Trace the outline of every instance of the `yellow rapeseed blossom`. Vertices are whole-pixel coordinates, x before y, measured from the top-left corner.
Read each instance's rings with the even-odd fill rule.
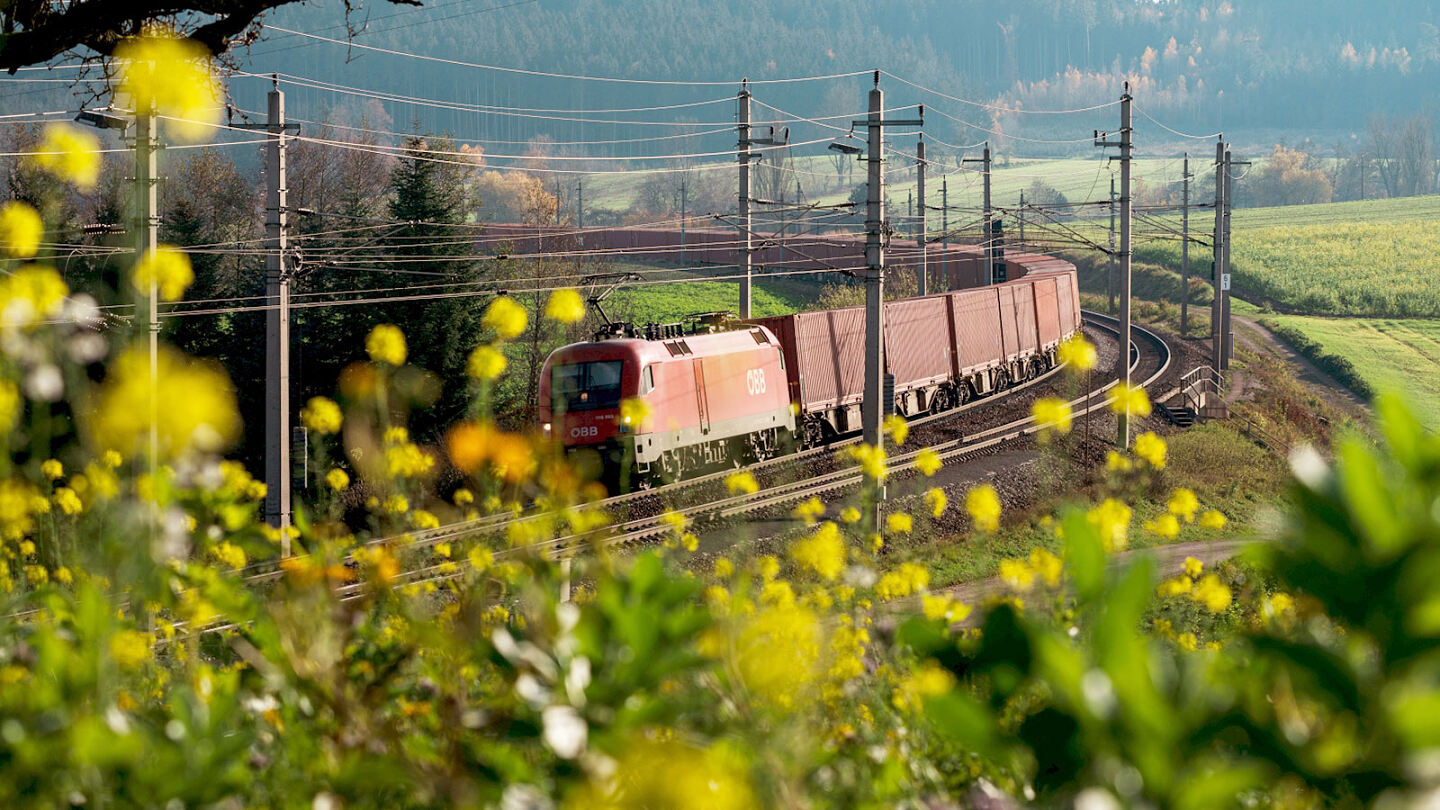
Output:
[[[850,458],[858,463],[864,475],[873,480],[878,481],[887,477],[886,454],[883,448],[864,443],[860,443],[849,447],[844,451]]]
[[[545,312],[545,317],[566,324],[572,324],[584,319],[586,311],[584,301],[578,292],[572,289],[561,289],[553,292],[547,301]]]
[[[385,454],[387,473],[391,478],[416,478],[428,474],[434,467],[435,459],[432,455],[409,441],[385,447]]]
[[[891,699],[894,707],[900,711],[917,712],[923,709],[926,698],[943,694],[951,690],[955,684],[954,675],[941,667],[932,660],[927,660],[918,671],[909,672],[898,683]]]
[[[316,396],[310,399],[300,413],[302,423],[308,430],[321,435],[332,435],[340,432],[343,422],[342,411],[337,403],[325,397]]]
[[[1188,523],[1193,522],[1199,506],[1198,498],[1192,490],[1185,488],[1177,488],[1172,494],[1167,505],[1169,512]]]
[[[1190,632],[1180,633],[1176,638],[1176,642],[1179,647],[1184,650],[1194,652],[1198,647],[1198,640],[1194,633]]]
[[[496,379],[503,373],[507,366],[507,360],[503,352],[491,345],[480,345],[475,348],[468,357],[466,370],[468,375],[474,379],[488,381]]]
[[[1072,426],[1072,411],[1069,403],[1062,399],[1054,397],[1043,397],[1036,400],[1032,407],[1032,414],[1043,435],[1050,430],[1054,430],[1060,433],[1068,433]]]
[[[333,468],[325,474],[325,483],[333,490],[338,491],[346,489],[350,483],[350,479],[347,473],[343,469],[337,468]]]
[[[7,327],[23,328],[32,326],[44,318],[59,315],[69,291],[60,276],[53,268],[32,264],[20,268],[0,278],[0,323]]]
[[[1029,556],[1029,566],[1037,578],[1044,582],[1046,586],[1053,588],[1059,585],[1063,571],[1063,563],[1057,555],[1045,549],[1039,548],[1032,550]]]
[[[626,398],[620,404],[620,414],[622,423],[631,426],[631,429],[638,432],[642,429],[651,412],[649,405],[645,400],[638,398]]]
[[[755,561],[756,570],[766,582],[772,580],[778,576],[780,568],[778,559],[772,555],[763,555]]]
[[[1193,579],[1189,576],[1181,576],[1163,581],[1157,588],[1158,595],[1162,597],[1172,597],[1191,594],[1193,586]]]
[[[1178,536],[1180,528],[1178,518],[1173,514],[1168,512],[1158,515],[1153,519],[1145,522],[1144,529],[1164,539],[1173,539]]]
[[[1152,405],[1144,388],[1122,382],[1114,387],[1114,398],[1110,403],[1110,409],[1117,414],[1128,413],[1132,416],[1147,417],[1152,413]]]
[[[819,525],[815,532],[792,545],[790,553],[798,565],[815,573],[826,580],[835,580],[844,569],[846,558],[846,547],[836,524],[827,521]]]
[[[405,336],[400,328],[392,324],[379,324],[372,329],[366,339],[366,351],[372,361],[398,367],[404,365],[407,358],[407,346]]]
[[[932,487],[925,492],[924,497],[924,501],[933,517],[938,518],[943,514],[948,504],[948,498],[943,490],[938,487]]]
[[[495,299],[487,308],[482,317],[482,325],[492,331],[502,340],[511,340],[523,333],[528,323],[528,314],[522,306],[508,296],[502,296]]]
[[[929,575],[926,569],[916,564],[907,562],[902,564],[897,570],[889,572],[881,576],[875,587],[876,596],[885,601],[889,601],[923,591],[928,586]]]
[[[761,806],[748,781],[746,761],[737,753],[721,744],[704,750],[681,741],[673,731],[650,738],[638,736],[626,745],[604,777],[594,776],[592,782],[571,794],[561,806],[562,810],[678,810],[682,808],[705,808],[709,810],[753,810]]]
[[[759,612],[742,626],[735,643],[733,664],[746,688],[773,708],[787,712],[794,709],[807,699],[811,685],[819,675],[819,661],[822,630],[817,616],[809,609],[793,604],[793,600],[772,599],[769,606]]]
[[[134,630],[120,630],[111,637],[108,645],[111,658],[123,669],[133,670],[148,660],[151,654],[151,638],[149,634]]]
[[[158,445],[162,458],[176,458],[192,451],[218,452],[229,446],[239,435],[240,421],[233,387],[224,372],[215,364],[190,358],[163,347],[158,358],[159,372],[155,390]],[[131,348],[119,355],[112,364],[87,425],[94,445],[117,450],[132,457],[143,455],[150,435],[152,395],[149,354],[144,348]]]
[[[411,514],[412,523],[417,529],[426,530],[438,529],[440,525],[438,518],[432,513],[428,511],[416,509]]]
[[[927,448],[922,450],[916,455],[914,463],[916,469],[924,475],[928,477],[932,476],[942,467],[942,461],[938,453],[931,449]]]
[[[1227,522],[1225,515],[1217,510],[1211,509],[1201,514],[1199,521],[1199,525],[1203,528],[1215,530],[1223,529]]]
[[[57,459],[52,458],[44,461],[41,465],[40,470],[43,476],[49,480],[53,481],[62,478],[64,474],[63,464]]]
[[[199,142],[207,139],[220,119],[222,93],[211,69],[209,52],[196,41],[160,34],[126,39],[115,49],[114,56],[121,67],[120,91],[130,96],[137,110],[153,109],[166,119],[166,126],[180,141]]]
[[[83,504],[77,493],[69,487],[58,487],[51,498],[56,506],[64,515],[73,516],[80,514],[83,510]]]
[[[927,593],[921,595],[922,611],[926,618],[932,620],[938,620],[942,619],[948,622],[957,622],[962,621],[970,615],[971,611],[970,607],[947,595],[932,595]]]
[[[8,380],[0,380],[0,432],[7,433],[15,428],[22,401],[18,387]]]
[[[848,524],[852,524],[858,522],[862,515],[857,507],[849,506],[842,509],[840,513],[840,517],[841,521]]]
[[[1197,577],[1202,573],[1204,566],[1203,562],[1196,558],[1192,557],[1188,557],[1184,560],[1183,567],[1185,575],[1193,578]]]
[[[1108,471],[1125,473],[1131,471],[1134,467],[1133,461],[1129,456],[1114,450],[1110,450],[1107,454],[1106,467]]]
[[[758,491],[759,487],[758,483],[752,474],[747,471],[736,471],[725,478],[726,489],[732,494],[752,494]]]
[[[1108,498],[1100,504],[1087,512],[1087,519],[1099,534],[1106,551],[1113,553],[1125,549],[1128,544],[1128,530],[1134,511],[1127,505],[1113,498]]]
[[[409,500],[404,495],[398,494],[394,494],[387,497],[383,503],[383,508],[388,512],[394,514],[402,514],[410,510]]]
[[[1206,575],[1197,582],[1191,593],[1191,598],[1202,604],[1212,613],[1218,613],[1226,609],[1232,602],[1232,593],[1229,587],[1222,582],[1218,576],[1212,573]]]
[[[988,532],[998,531],[1001,512],[1001,503],[998,494],[993,486],[987,483],[974,486],[967,491],[965,504],[967,512],[971,518],[977,530]]]
[[[883,425],[883,429],[886,434],[889,435],[897,446],[903,445],[908,437],[909,429],[909,424],[904,417],[897,414],[892,414],[884,418]]]
[[[722,557],[715,560],[712,570],[716,577],[722,579],[727,579],[733,575],[734,571],[734,566],[732,562],[726,558]]]
[[[35,164],[46,171],[84,191],[92,190],[98,181],[101,166],[101,145],[98,136],[67,123],[54,123],[46,126],[33,157]]]
[[[1134,449],[1135,455],[1144,460],[1154,469],[1162,469],[1166,466],[1167,447],[1164,439],[1152,432],[1147,431],[1136,438]]]
[[[132,272],[132,285],[143,295],[149,295],[152,283],[156,288],[161,301],[178,301],[194,281],[194,274],[188,254],[176,248],[162,244],[135,263]]]
[[[8,255],[18,258],[29,258],[36,255],[43,237],[44,225],[40,215],[32,206],[20,201],[12,200],[0,207],[0,245]]]
[[[210,549],[210,553],[218,560],[237,571],[245,567],[247,560],[245,553],[242,549],[227,541],[223,541]]]
[[[1035,573],[1024,560],[1014,559],[1002,559],[999,565],[999,575],[1002,580],[1013,589],[1024,592],[1030,591],[1034,587]]]
[[[899,534],[910,533],[913,529],[913,519],[911,515],[901,512],[897,512],[886,515],[886,531],[890,534]]]
[[[1095,346],[1087,340],[1083,334],[1078,332],[1059,344],[1057,352],[1058,361],[1074,371],[1079,372],[1091,371],[1097,365],[1098,355]]]
[[[455,491],[452,497],[453,503],[457,506],[463,507],[474,503],[474,494],[468,488],[460,488]]]
[[[818,497],[814,496],[801,503],[794,508],[792,515],[801,520],[807,525],[814,525],[825,512],[825,506]]]

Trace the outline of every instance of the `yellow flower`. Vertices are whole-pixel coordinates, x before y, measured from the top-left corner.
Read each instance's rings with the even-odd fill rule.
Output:
[[[795,543],[791,549],[791,556],[799,565],[812,571],[827,580],[835,580],[844,569],[846,557],[846,547],[836,524],[827,521],[821,524],[813,534]]]
[[[840,517],[841,521],[848,524],[852,524],[857,522],[861,519],[861,514],[858,508],[852,506],[841,509]]]
[[[1064,400],[1053,397],[1043,397],[1036,400],[1032,407],[1032,414],[1036,423],[1040,427],[1042,435],[1052,429],[1060,433],[1068,433],[1072,426],[1072,413],[1070,405]]]
[[[1029,559],[1029,566],[1036,576],[1048,586],[1053,588],[1058,586],[1063,572],[1063,565],[1060,557],[1045,549],[1032,549]]]
[[[914,462],[915,468],[927,477],[932,476],[939,470],[942,465],[942,461],[938,453],[931,449],[926,448],[920,451],[917,455]]]
[[[573,324],[583,319],[586,313],[585,304],[579,293],[572,289],[562,289],[552,292],[547,302],[544,315],[548,318],[566,324]]]
[[[823,631],[817,616],[809,609],[795,605],[792,598],[786,600],[780,593],[785,589],[776,589],[776,595],[766,601],[768,606],[759,612],[740,629],[733,651],[735,667],[747,689],[779,711],[790,711],[807,698],[811,684],[821,673],[819,669],[820,645]]]
[[[1098,356],[1095,346],[1088,341],[1083,334],[1077,332],[1059,345],[1057,353],[1058,361],[1077,372],[1091,371],[1097,364]]]
[[[394,494],[386,498],[383,505],[386,511],[395,514],[401,514],[407,512],[410,508],[408,499],[404,495]]]
[[[1128,413],[1133,416],[1146,417],[1152,413],[1152,406],[1146,391],[1138,386],[1134,386],[1121,382],[1114,389],[1114,398],[1110,403],[1111,410],[1118,414]]]
[[[434,468],[435,460],[433,456],[412,443],[405,442],[401,444],[386,447],[385,454],[388,475],[392,478],[414,478],[426,475]]]
[[[19,390],[14,384],[7,380],[0,380],[0,433],[7,433],[14,429],[21,406],[21,399]]]
[[[229,446],[239,435],[240,422],[234,390],[224,372],[212,363],[189,358],[164,347],[158,357],[158,379],[155,386],[158,446],[163,458],[180,457],[192,451],[218,452]],[[103,386],[87,425],[94,445],[114,449],[132,456],[143,455],[150,435],[152,394],[148,352],[142,348],[130,348],[117,357]]]
[[[310,399],[300,414],[303,425],[312,432],[322,435],[332,435],[337,433],[341,430],[343,419],[341,410],[338,404],[328,398],[317,396]]]
[[[1136,438],[1134,449],[1135,455],[1146,461],[1155,469],[1162,469],[1166,466],[1167,447],[1165,441],[1155,433],[1147,431]]]
[[[440,525],[438,518],[433,514],[425,510],[416,510],[411,513],[411,519],[414,526],[419,529],[424,530],[429,530],[438,529]]]
[[[977,530],[987,532],[998,531],[1001,512],[1001,502],[994,487],[988,483],[974,486],[967,491],[965,506]]]
[[[1182,576],[1172,579],[1163,581],[1157,589],[1159,596],[1164,597],[1171,597],[1190,594],[1193,586],[1193,579],[1189,576]]]
[[[825,512],[825,507],[818,497],[813,496],[807,500],[796,506],[792,513],[797,518],[801,520],[807,525],[814,525]]]
[[[882,600],[888,601],[922,591],[928,586],[929,577],[927,569],[909,562],[902,564],[897,570],[885,573],[875,585],[875,593]]]
[[[55,505],[63,514],[71,516],[80,514],[83,510],[83,505],[77,493],[69,487],[60,487],[55,490],[52,499]]]
[[[111,469],[117,468],[124,462],[122,457],[116,450],[106,450],[102,455],[102,461],[105,466]]]
[[[731,494],[752,494],[758,491],[759,486],[753,475],[747,471],[738,471],[727,476],[724,483]]]
[[[948,622],[959,622],[968,617],[971,612],[971,608],[947,595],[933,595],[927,594],[921,594],[922,609],[926,618],[930,620],[944,619]]]
[[[350,483],[350,479],[347,473],[343,469],[337,468],[333,468],[325,475],[325,483],[333,490],[338,491],[346,489]]]
[[[366,351],[372,361],[398,367],[404,365],[407,357],[406,339],[400,328],[392,324],[379,324],[372,329],[366,339]]]
[[[905,675],[898,683],[891,699],[892,705],[900,711],[918,712],[923,709],[925,699],[943,694],[955,686],[955,678],[948,670],[942,669],[934,660],[927,660],[918,671],[913,671]]]
[[[893,534],[910,533],[913,529],[913,519],[911,515],[904,513],[897,512],[887,515],[886,520],[886,529],[888,533]]]
[[[1113,552],[1123,550],[1128,544],[1128,529],[1134,512],[1129,506],[1113,498],[1107,498],[1104,502],[1087,512],[1087,519],[1099,534],[1106,551]]]
[[[239,570],[245,567],[247,559],[243,550],[227,541],[223,541],[210,549],[211,555],[234,570]]]
[[[507,359],[501,351],[490,345],[480,345],[475,348],[469,356],[467,363],[467,374],[474,379],[487,381],[497,379],[504,371],[507,365]]]
[[[909,425],[903,416],[896,414],[892,414],[884,418],[883,425],[883,431],[890,436],[897,446],[902,445],[908,437]]]
[[[494,561],[493,554],[490,550],[479,546],[475,546],[467,553],[467,558],[471,565],[476,571],[483,572],[487,570],[492,566]]]
[[[652,736],[637,735],[626,744],[603,776],[592,769],[591,782],[578,787],[561,807],[565,810],[618,810],[622,808],[703,808],[707,810],[747,810],[761,806],[750,784],[747,764],[738,750],[725,744],[719,744],[707,749],[695,747],[672,730],[660,728]]]
[[[113,635],[109,642],[109,651],[112,659],[123,669],[135,669],[149,659],[151,652],[151,638],[149,634],[134,630],[120,630]]]
[[[633,431],[639,432],[650,415],[650,406],[641,398],[626,398],[620,404],[620,413],[622,423],[631,427]]]
[[[456,506],[466,506],[474,503],[474,495],[468,488],[460,488],[455,491],[452,497],[452,500]]]
[[[1030,591],[1034,585],[1035,573],[1024,560],[1012,559],[1003,559],[999,565],[999,575],[1002,580],[1013,589],[1024,592]]]
[[[58,273],[52,268],[33,264],[28,265],[0,278],[0,322],[9,327],[30,327],[42,318],[58,315],[69,291]]]
[[[924,495],[924,500],[930,511],[932,517],[939,518],[948,506],[948,498],[943,490],[937,487],[934,487],[927,490]]]
[[[72,584],[74,580],[74,576],[68,567],[60,566],[53,571],[53,577],[56,582],[67,585]]]
[[[99,137],[66,123],[55,123],[47,126],[33,156],[36,165],[64,181],[71,183],[81,190],[90,190],[96,185],[101,167],[101,148]]]
[[[181,140],[196,142],[206,140],[219,120],[221,92],[210,67],[210,53],[196,41],[164,35],[148,35],[125,40],[115,49],[114,56],[121,66],[120,90],[131,97],[136,109],[142,111],[150,109],[167,118],[167,127]]]
[[[1185,488],[1177,488],[1170,497],[1167,507],[1170,512],[1187,523],[1193,522],[1195,514],[1199,507],[1198,499],[1192,490]]]
[[[1195,651],[1198,646],[1198,640],[1194,633],[1190,632],[1186,632],[1178,635],[1176,641],[1178,646],[1182,649],[1188,651]]]
[[[508,296],[502,296],[495,299],[487,308],[482,318],[482,325],[491,330],[502,340],[510,340],[523,333],[528,323],[528,314],[522,306]]]
[[[134,265],[131,284],[143,295],[149,295],[152,283],[157,289],[160,300],[173,301],[180,299],[194,280],[194,273],[187,254],[173,247],[161,245],[151,253],[144,256]]]
[[[32,207],[24,202],[11,200],[0,207],[0,244],[10,256],[18,258],[29,258],[36,255],[43,237],[44,227],[40,214]]]
[[[884,479],[888,474],[886,463],[886,454],[883,448],[862,443],[846,448],[845,453],[859,464],[864,475],[869,478],[876,481]]]
[[[1212,573],[1206,575],[1196,583],[1195,587],[1191,594],[1192,600],[1202,603],[1211,613],[1218,613],[1224,610],[1232,603],[1232,593],[1229,587],[1222,582],[1218,576]]]
[[[1215,530],[1223,529],[1227,522],[1225,515],[1217,510],[1211,509],[1203,512],[1199,519],[1199,525],[1203,528]]]
[[[756,569],[763,579],[767,581],[773,580],[779,573],[779,561],[772,555],[763,555],[756,560]]]
[[[1187,557],[1184,562],[1183,567],[1184,573],[1191,578],[1197,577],[1203,572],[1203,562],[1193,557]]]
[[[51,458],[41,463],[40,470],[43,476],[52,481],[60,479],[64,476],[64,470],[63,465],[59,460]]]
[[[1143,528],[1164,539],[1174,539],[1179,533],[1179,522],[1175,515],[1166,512],[1145,523]]]
[[[1107,454],[1107,458],[1106,465],[1108,471],[1129,472],[1133,469],[1133,462],[1130,457],[1114,450],[1110,450]]]

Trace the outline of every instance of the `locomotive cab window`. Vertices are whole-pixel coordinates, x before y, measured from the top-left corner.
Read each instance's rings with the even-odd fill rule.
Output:
[[[649,365],[643,369],[639,394],[644,395],[650,393],[654,388],[654,384],[653,365]]]
[[[556,411],[571,412],[618,408],[621,398],[622,360],[608,361],[596,361],[557,366],[552,371],[552,387],[553,406]]]

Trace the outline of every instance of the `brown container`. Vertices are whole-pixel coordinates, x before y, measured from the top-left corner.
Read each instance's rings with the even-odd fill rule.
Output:
[[[1019,351],[1023,353],[1032,353],[1038,350],[1034,286],[1030,281],[1021,281],[1006,285],[1013,290]]]
[[[951,293],[948,297],[956,344],[956,376],[965,376],[998,364],[1004,351],[1001,335],[999,297],[998,289],[991,287]]]
[[[912,298],[886,303],[883,321],[887,372],[894,376],[896,391],[907,391],[947,380],[952,370],[949,317],[945,296],[928,296],[923,298]]]
[[[1059,313],[1056,278],[1052,276],[1039,276],[1031,282],[1034,291],[1036,320],[1040,347],[1047,350],[1057,344],[1061,335],[1061,321]]]
[[[792,401],[805,413],[858,403],[863,395],[865,324],[863,307],[838,309],[751,320],[770,329],[781,343],[786,362],[787,375],[791,383]]]
[[[1077,307],[1074,294],[1075,280],[1071,274],[1061,273],[1055,276],[1057,292],[1057,306],[1061,335],[1066,337],[1074,331],[1076,324],[1076,315]]]

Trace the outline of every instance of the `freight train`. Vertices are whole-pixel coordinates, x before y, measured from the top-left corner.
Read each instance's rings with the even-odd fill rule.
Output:
[[[548,357],[540,378],[539,415],[545,433],[559,440],[569,453],[599,465],[613,483],[622,469],[640,483],[676,480],[698,471],[742,465],[798,449],[819,446],[860,429],[865,333],[863,306],[736,321],[714,312],[681,324],[652,325],[638,329],[620,324],[595,340],[563,346]],[[1058,344],[1080,328],[1079,296],[1073,266],[1034,269],[1018,280],[976,288],[886,302],[883,322],[887,383],[893,379],[892,412],[908,417],[944,411],[1032,378],[1055,366]],[[628,399],[642,404],[621,407]]]

